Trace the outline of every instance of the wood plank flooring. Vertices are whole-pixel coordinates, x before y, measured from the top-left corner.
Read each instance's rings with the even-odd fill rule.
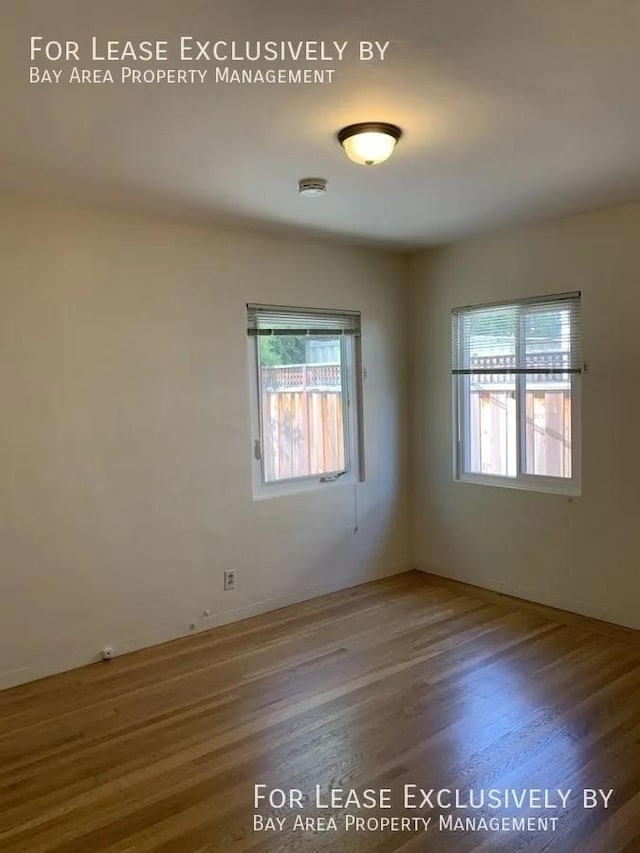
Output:
[[[128,851],[367,851],[536,851],[607,853],[640,850],[640,648],[638,634],[414,572],[356,588],[0,693],[0,851],[70,853],[124,853]],[[437,825],[446,808],[404,810],[402,794],[406,783],[429,789],[485,790],[572,789],[566,808],[454,810],[453,817],[557,817],[556,831],[466,827],[455,830]],[[391,788],[393,809],[322,810],[313,801],[314,788]],[[311,797],[303,809],[253,807],[254,784],[298,789]],[[429,830],[344,830],[345,814],[367,818],[432,817]],[[614,789],[608,809],[583,810],[580,797],[584,788]],[[293,826],[295,816],[335,818],[339,831],[303,832]],[[287,819],[283,832],[254,832],[253,813]]]

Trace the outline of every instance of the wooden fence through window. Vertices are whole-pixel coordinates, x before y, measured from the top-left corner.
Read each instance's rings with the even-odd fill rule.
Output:
[[[264,469],[266,481],[299,477],[343,470],[345,465],[344,450],[344,422],[341,371],[340,365],[323,365],[296,365],[276,367],[263,367],[261,371]]]
[[[571,477],[571,385],[568,373],[569,353],[557,352],[527,353],[527,365],[534,368],[539,366],[542,372],[527,374],[525,392],[525,464],[527,473],[559,477]],[[469,406],[470,471],[507,476],[515,475],[517,467],[515,384],[514,374],[498,373],[471,374]],[[515,355],[477,356],[471,359],[471,366],[483,370],[506,371],[515,364]]]

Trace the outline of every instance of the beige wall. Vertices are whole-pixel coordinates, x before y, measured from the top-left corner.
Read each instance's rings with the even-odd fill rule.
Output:
[[[640,628],[640,455],[638,448],[640,405],[638,370],[640,363],[640,205],[631,205],[597,213],[548,222],[419,254],[412,261],[413,366],[411,383],[414,406],[413,513],[413,556],[421,568],[515,595]],[[576,498],[453,482],[450,359],[450,310],[455,306],[574,290],[582,290],[585,354],[589,369],[583,381],[583,496]]]
[[[399,256],[360,249],[325,246],[110,213],[7,201],[0,209],[0,385],[3,401],[0,422],[0,633],[0,687],[92,661],[106,643],[124,651],[187,633],[193,620],[200,629],[309,596],[409,568],[405,467],[406,268]],[[363,360],[368,374],[364,393],[367,481],[357,487],[338,483],[301,495],[253,502],[245,305],[248,301],[360,309],[363,316]],[[232,567],[237,570],[237,592],[222,593],[222,570]],[[357,488],[358,534],[353,533],[354,493]]]
[[[640,628],[639,517],[640,459],[635,445],[640,416],[636,369],[640,359],[640,250],[640,205],[545,223],[414,255],[407,292],[407,263],[395,254],[293,241],[134,216],[7,200],[0,208],[0,387],[3,391],[0,430],[0,687],[92,661],[105,644],[122,652],[201,629],[416,565],[473,583]],[[450,311],[453,306],[576,289],[582,291],[587,371],[583,386],[583,495],[575,498],[452,482],[450,351]],[[356,487],[339,483],[301,495],[253,502],[245,303],[249,301],[361,309],[363,316],[367,481]],[[406,408],[412,408],[413,558],[409,551]],[[222,571],[236,568],[238,591],[222,593]],[[407,328],[413,326],[407,397]],[[352,533],[356,505],[360,533]]]

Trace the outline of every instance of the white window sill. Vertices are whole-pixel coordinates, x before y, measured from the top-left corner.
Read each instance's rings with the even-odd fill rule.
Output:
[[[342,485],[353,485],[357,481],[351,472],[334,479],[322,482],[318,476],[282,481],[264,485],[254,484],[253,497],[254,501],[259,501],[267,499],[296,495],[330,489]]]
[[[581,493],[580,485],[574,481],[555,478],[536,477],[516,478],[476,474],[465,474],[453,477],[456,483],[465,483],[534,492],[552,494],[569,497],[579,497]]]

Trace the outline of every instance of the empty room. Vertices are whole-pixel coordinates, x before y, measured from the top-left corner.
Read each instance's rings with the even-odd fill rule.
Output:
[[[0,852],[5,853],[278,853],[302,850],[314,853],[632,853],[640,850],[640,469],[638,453],[640,340],[640,6],[636,0],[352,0],[340,4],[270,0],[5,0],[1,9],[0,260]]]

